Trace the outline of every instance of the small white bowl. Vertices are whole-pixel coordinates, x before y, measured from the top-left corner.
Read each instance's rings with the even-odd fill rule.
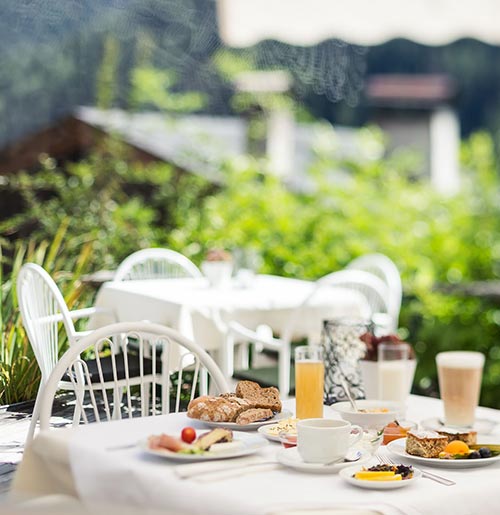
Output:
[[[368,410],[367,412],[359,411],[356,413],[349,402],[341,402],[333,404],[331,408],[340,414],[343,419],[360,426],[364,428],[370,428],[383,429],[388,423],[398,419],[404,417],[405,407],[400,402],[380,400],[357,400],[356,404],[359,410]],[[370,410],[383,409],[388,411],[374,412]]]

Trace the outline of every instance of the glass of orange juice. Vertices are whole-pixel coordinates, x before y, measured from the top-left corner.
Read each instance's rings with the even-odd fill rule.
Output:
[[[300,419],[311,418],[323,418],[324,371],[323,350],[320,346],[300,346],[295,349],[295,381],[296,403],[296,417]]]

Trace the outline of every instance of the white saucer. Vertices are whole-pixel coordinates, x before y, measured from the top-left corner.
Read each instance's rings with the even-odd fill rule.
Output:
[[[402,488],[408,486],[418,480],[422,475],[421,471],[413,467],[414,474],[412,478],[398,481],[376,481],[362,480],[354,478],[353,475],[362,469],[358,466],[353,466],[351,467],[342,469],[339,474],[343,479],[349,483],[361,488],[382,490]]]
[[[444,421],[436,417],[432,418],[426,419],[420,422],[421,426],[426,429],[437,431],[446,431],[451,433],[462,432],[458,429],[454,428],[450,428],[444,425]],[[497,422],[487,419],[476,419],[474,425],[472,429],[478,433],[485,434],[490,434],[494,429],[497,425]],[[467,430],[463,430],[463,432],[467,432]]]
[[[319,474],[329,474],[336,473],[342,469],[353,466],[353,462],[340,462],[328,465],[313,463],[307,463],[303,461],[298,452],[297,447],[292,447],[288,448],[282,448],[278,451],[276,456],[279,463],[285,466],[304,472]],[[361,457],[355,464],[359,464],[363,463],[371,459],[371,454],[361,449]]]

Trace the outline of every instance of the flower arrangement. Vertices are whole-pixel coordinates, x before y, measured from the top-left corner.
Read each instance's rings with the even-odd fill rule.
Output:
[[[400,339],[397,335],[393,334],[384,335],[379,337],[376,336],[370,332],[365,332],[367,333],[362,334],[359,338],[363,343],[365,347],[365,352],[362,358],[369,361],[378,361],[378,346],[383,343],[396,345],[401,344],[408,344],[404,340]],[[413,349],[410,344],[410,358],[413,359],[415,358],[415,354]]]
[[[214,248],[208,250],[205,257],[205,261],[212,262],[232,262],[232,255],[227,251],[223,249],[218,249]]]

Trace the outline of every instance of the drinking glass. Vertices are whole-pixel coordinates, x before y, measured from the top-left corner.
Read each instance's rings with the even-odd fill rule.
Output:
[[[441,400],[443,400],[446,426],[469,428],[473,426],[475,418],[475,410],[479,401],[483,367],[485,359],[483,353],[468,351],[450,351],[437,354],[436,359]]]
[[[413,379],[415,368],[415,360],[411,358],[410,347],[407,343],[389,344],[382,343],[378,345],[378,393],[379,399],[384,400],[397,401],[404,403],[409,395]]]
[[[300,346],[295,349],[295,380],[296,402],[296,415],[298,419],[315,418],[319,418],[323,417],[324,368],[323,351],[320,346]]]

